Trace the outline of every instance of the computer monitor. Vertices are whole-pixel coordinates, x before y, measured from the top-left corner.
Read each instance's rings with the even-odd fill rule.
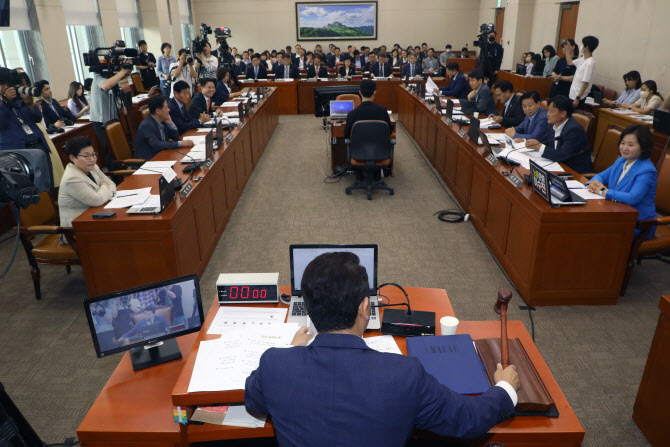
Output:
[[[524,64],[516,64],[516,74],[519,75],[524,76],[526,73],[526,68]]]
[[[354,103],[353,100],[334,100],[330,102],[330,111],[329,115],[332,116],[345,115],[352,111],[354,107]]]
[[[212,155],[214,150],[214,146],[213,142],[214,138],[214,131],[212,130],[206,135],[205,142],[205,160],[206,160],[210,159]],[[218,129],[217,132],[218,134]]]
[[[663,134],[670,135],[670,113],[660,109],[655,109],[653,113],[653,130]]]
[[[371,297],[377,295],[377,259],[378,247],[376,244],[362,245],[342,245],[316,244],[314,245],[290,245],[290,257],[291,279],[292,295],[298,297],[302,296],[301,283],[304,271],[307,266],[313,259],[322,254],[332,252],[351,252],[358,256],[359,262],[367,271]]]
[[[469,124],[468,135],[471,140],[476,144],[478,143],[480,126],[480,120],[476,118],[473,116],[471,116]]]
[[[454,103],[452,99],[447,98],[445,110],[446,110],[445,116],[449,119],[452,119],[453,113]]]
[[[175,337],[199,331],[204,321],[202,303],[197,275],[190,275],[113,293],[84,300],[84,306],[97,356],[102,357],[129,350],[134,371],[169,361],[182,358]]]

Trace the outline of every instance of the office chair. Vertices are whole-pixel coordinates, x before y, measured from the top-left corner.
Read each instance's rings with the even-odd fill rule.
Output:
[[[359,95],[357,94],[341,94],[336,97],[337,102],[338,101],[345,100],[352,100],[354,108],[358,107],[361,103],[361,99]]]
[[[599,173],[610,167],[618,158],[620,156],[618,143],[622,132],[624,129],[618,126],[613,125],[609,125],[606,133],[597,149],[594,153],[594,157],[593,167],[594,173],[583,174],[586,178],[590,179],[595,176],[596,173]]]
[[[383,169],[392,165],[395,140],[390,138],[389,127],[385,121],[363,120],[355,123],[352,128],[350,139],[346,139],[347,149],[347,158],[352,167],[361,174],[359,178],[345,190],[347,195],[351,195],[351,191],[357,189],[366,189],[368,200],[372,200],[372,190],[388,190],[390,195],[394,195],[394,190],[381,180],[375,180],[377,173]]]
[[[132,81],[134,86],[135,86],[137,93],[138,94],[144,93],[148,93],[149,90],[146,89],[143,84],[141,77],[139,73],[132,73],[131,76]]]
[[[131,169],[121,169],[119,170],[113,169],[121,166],[109,166],[110,175],[117,176],[123,176],[132,175],[134,168],[144,164],[146,160],[134,158],[121,124],[118,120],[111,120],[103,124],[103,130],[105,137],[107,149],[110,153],[111,159],[119,165],[130,165]]]

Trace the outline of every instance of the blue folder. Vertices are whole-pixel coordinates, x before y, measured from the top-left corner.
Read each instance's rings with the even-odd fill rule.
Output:
[[[460,394],[482,394],[491,388],[484,366],[475,349],[471,336],[467,334],[461,335],[435,336],[407,337],[407,345],[408,355],[417,358],[421,363],[426,371],[432,375],[442,384]]]

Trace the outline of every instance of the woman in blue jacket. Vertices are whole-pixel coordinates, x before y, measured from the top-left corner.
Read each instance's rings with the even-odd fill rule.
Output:
[[[649,159],[653,148],[653,142],[650,130],[645,125],[631,125],[622,132],[619,143],[619,150],[621,155],[609,168],[593,177],[588,186],[589,191],[603,196],[607,199],[628,204],[638,210],[638,220],[656,218],[655,196],[657,184],[657,172],[655,167]],[[655,228],[649,233],[649,238],[653,237]],[[640,234],[637,229],[635,235]]]

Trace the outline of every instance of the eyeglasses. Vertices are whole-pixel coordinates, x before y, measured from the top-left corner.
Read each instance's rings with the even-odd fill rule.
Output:
[[[80,157],[81,157],[87,160],[97,159],[98,155],[97,153],[90,153],[88,154],[81,154],[77,156]]]

